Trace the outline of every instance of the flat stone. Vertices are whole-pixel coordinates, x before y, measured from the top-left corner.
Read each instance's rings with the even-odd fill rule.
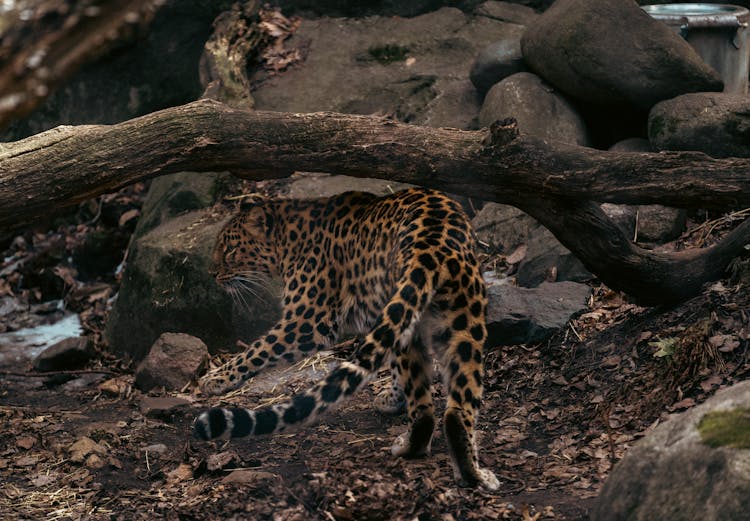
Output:
[[[569,95],[589,103],[607,105],[626,104],[646,109],[661,101],[689,92],[722,91],[723,84],[717,72],[704,62],[690,45],[665,24],[652,18],[642,10],[636,2],[617,0],[557,0],[549,9],[529,25],[522,38],[522,50],[530,69]]]
[[[229,484],[229,483],[242,484],[250,484],[269,481],[278,479],[278,476],[272,473],[264,471],[259,471],[247,469],[242,469],[240,470],[234,470],[222,479],[222,483]]]
[[[141,399],[140,410],[143,415],[149,417],[154,417],[163,418],[172,416],[180,409],[191,405],[190,401],[180,398],[168,396],[159,397],[145,396]]]
[[[378,179],[362,178],[340,175],[333,175],[314,173],[298,173],[293,176],[292,182],[287,185],[283,194],[283,198],[298,199],[327,198],[348,191],[359,191],[372,193],[376,195],[385,195],[403,190],[414,185]]]
[[[487,1],[475,7],[475,14],[488,17],[503,22],[526,25],[534,21],[539,15],[534,9],[526,5],[522,5],[518,3],[499,1]]]
[[[83,462],[90,454],[105,455],[107,451],[104,447],[94,441],[90,438],[83,436],[67,448],[71,461],[78,463]]]
[[[487,319],[488,339],[487,344],[491,346],[524,344],[544,341],[565,326],[571,318],[588,309],[587,302],[592,290],[588,285],[571,282],[563,282],[553,283],[545,282],[534,288],[524,288],[505,283],[491,284],[488,288],[488,304]]]

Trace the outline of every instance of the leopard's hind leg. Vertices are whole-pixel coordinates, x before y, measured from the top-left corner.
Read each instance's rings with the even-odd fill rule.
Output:
[[[481,403],[483,388],[483,345],[486,337],[485,314],[485,292],[484,285],[471,285],[477,290],[466,293],[462,291],[452,295],[437,295],[435,304],[442,309],[440,321],[444,324],[432,337],[434,350],[442,353],[441,359],[447,402],[444,418],[444,430],[452,461],[455,477],[460,485],[473,487],[480,484],[484,489],[495,490],[499,487],[499,481],[492,472],[479,466],[475,431]]]
[[[432,370],[431,357],[426,346],[419,336],[415,336],[410,345],[400,350],[396,358],[396,373],[400,386],[403,390],[410,423],[408,431],[397,438],[391,450],[394,455],[410,458],[429,454],[435,426],[434,406],[432,395]]]

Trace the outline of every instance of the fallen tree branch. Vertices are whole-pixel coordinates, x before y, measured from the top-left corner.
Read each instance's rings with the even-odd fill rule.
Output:
[[[650,302],[675,301],[693,294],[701,283],[716,277],[750,238],[750,226],[741,226],[726,246],[678,255],[657,254],[635,247],[592,202],[658,203],[681,207],[729,208],[750,204],[750,158],[714,159],[695,151],[645,154],[605,152],[518,135],[515,124],[495,124],[490,130],[465,131],[408,125],[381,118],[328,113],[296,114],[239,111],[210,100],[203,100],[110,126],[61,127],[17,142],[0,145],[0,237],[62,208],[143,179],[180,171],[228,171],[248,179],[281,178],[295,171],[318,171],[394,180],[515,205],[538,219],[606,283]],[[684,268],[692,283],[686,283],[681,273]]]

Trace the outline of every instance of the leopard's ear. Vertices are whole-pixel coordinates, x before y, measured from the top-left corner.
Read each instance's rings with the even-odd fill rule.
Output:
[[[268,201],[265,197],[257,193],[250,193],[238,197],[239,203],[239,209],[242,211],[247,211],[259,205],[263,204]]]

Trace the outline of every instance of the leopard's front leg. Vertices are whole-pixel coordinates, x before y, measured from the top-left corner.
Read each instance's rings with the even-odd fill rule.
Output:
[[[333,332],[326,321],[320,321],[314,329],[310,321],[293,319],[279,322],[265,335],[251,344],[247,350],[237,355],[220,367],[208,373],[199,380],[199,386],[203,395],[220,395],[240,387],[248,380],[258,374],[263,370],[281,364],[290,364],[314,352],[330,347],[334,339]]]

